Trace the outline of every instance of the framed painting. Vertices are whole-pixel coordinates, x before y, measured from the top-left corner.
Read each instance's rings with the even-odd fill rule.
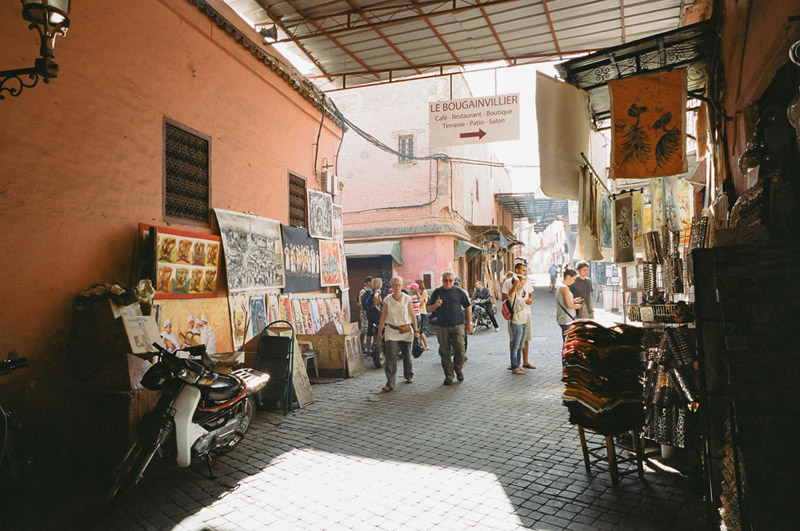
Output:
[[[343,283],[342,266],[342,262],[340,252],[340,246],[339,242],[322,240],[319,242],[320,248],[321,282],[321,286],[338,286]]]
[[[142,241],[149,241],[152,246],[152,252],[154,266],[153,277],[156,290],[154,299],[209,298],[216,297],[221,248],[221,238],[213,235],[207,235],[144,224],[139,224],[139,233],[142,237]],[[150,236],[145,239],[145,232]]]
[[[228,288],[230,293],[284,287],[285,275],[282,240],[280,226],[278,221],[251,215],[219,209],[215,209],[225,253]]]
[[[342,206],[337,204],[332,204],[333,239],[341,243],[345,242],[344,241],[343,228],[343,223]]]
[[[307,197],[309,228],[310,237],[329,240],[333,238],[333,207],[332,198],[330,194],[316,190],[307,189]]]
[[[320,290],[320,274],[319,245],[318,240],[310,237],[307,230],[302,228],[294,228],[281,225],[284,265],[286,279],[284,293],[316,291]]]
[[[201,344],[205,344],[210,354],[234,351],[228,308],[228,302],[226,297],[191,300],[165,300],[160,302],[159,319],[160,334],[166,346],[178,348]]]

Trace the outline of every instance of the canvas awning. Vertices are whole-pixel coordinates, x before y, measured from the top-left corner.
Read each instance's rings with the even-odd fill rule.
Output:
[[[467,259],[470,259],[481,252],[481,248],[474,244],[463,240],[454,240],[454,259],[459,259],[463,255],[465,255]]]
[[[389,241],[361,242],[362,243],[345,243],[345,254],[346,258],[366,257],[391,256],[399,265],[403,265],[401,240],[391,240]]]
[[[513,232],[503,225],[470,225],[468,230],[472,236],[472,241],[481,246],[489,242],[497,241],[499,246],[503,249],[508,249],[510,241],[516,241]]]

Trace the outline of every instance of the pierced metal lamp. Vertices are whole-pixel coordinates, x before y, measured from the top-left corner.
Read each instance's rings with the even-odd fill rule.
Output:
[[[33,88],[41,78],[45,84],[58,75],[58,65],[53,61],[55,38],[59,36],[65,36],[70,23],[69,16],[71,0],[21,0],[23,19],[30,22],[29,29],[36,29],[40,36],[40,58],[36,58],[34,67],[12,70],[0,71],[0,100],[5,99],[4,92],[15,97],[19,95],[24,88]]]

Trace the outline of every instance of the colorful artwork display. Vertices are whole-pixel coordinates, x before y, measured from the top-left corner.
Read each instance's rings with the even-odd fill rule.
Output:
[[[634,245],[632,211],[632,194],[627,193],[615,199],[614,204],[614,262],[618,264],[622,264],[634,262]]]
[[[170,299],[160,301],[158,310],[160,332],[165,345],[170,348],[182,348],[195,345],[205,344],[209,354],[230,352],[234,350],[231,332],[227,298],[218,298],[186,299]]]
[[[331,195],[327,193],[311,189],[307,189],[307,198],[309,226],[308,231],[311,237],[325,239],[333,239],[333,204]]]
[[[319,241],[309,236],[307,229],[289,227],[281,225],[283,248],[284,266],[286,277],[284,292],[288,293],[314,291],[320,290],[320,270]]]
[[[255,336],[261,333],[268,323],[267,324],[267,319],[265,303],[263,296],[252,296],[250,299],[250,320],[251,336]]]
[[[686,114],[687,80],[685,67],[670,71],[638,75],[623,79],[607,81],[611,99],[612,142],[610,177],[614,179],[659,177],[679,174],[687,171],[686,148]]]
[[[229,292],[234,293],[249,290],[259,290],[284,287],[285,277],[282,240],[279,222],[266,218],[219,209],[215,209],[224,247]]]
[[[321,240],[319,243],[320,249],[321,277],[321,286],[338,286],[343,283],[340,250],[340,245],[338,242]]]
[[[156,238],[154,244],[155,263],[154,282],[156,290],[155,299],[184,298],[214,298],[216,294],[219,266],[221,239],[215,236],[176,230],[164,227],[156,227]],[[149,231],[150,225],[139,224],[140,233]]]

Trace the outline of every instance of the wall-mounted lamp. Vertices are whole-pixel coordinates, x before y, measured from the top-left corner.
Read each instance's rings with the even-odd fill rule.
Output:
[[[53,61],[55,37],[66,35],[69,23],[70,0],[21,0],[23,8],[22,13],[23,19],[30,22],[29,29],[37,29],[41,39],[40,51],[41,57],[36,59],[34,67],[4,71],[0,71],[0,100],[5,99],[3,92],[7,92],[12,96],[17,97],[24,88],[33,88],[42,77],[44,83],[48,83],[50,78],[55,78],[58,74],[58,65]]]

